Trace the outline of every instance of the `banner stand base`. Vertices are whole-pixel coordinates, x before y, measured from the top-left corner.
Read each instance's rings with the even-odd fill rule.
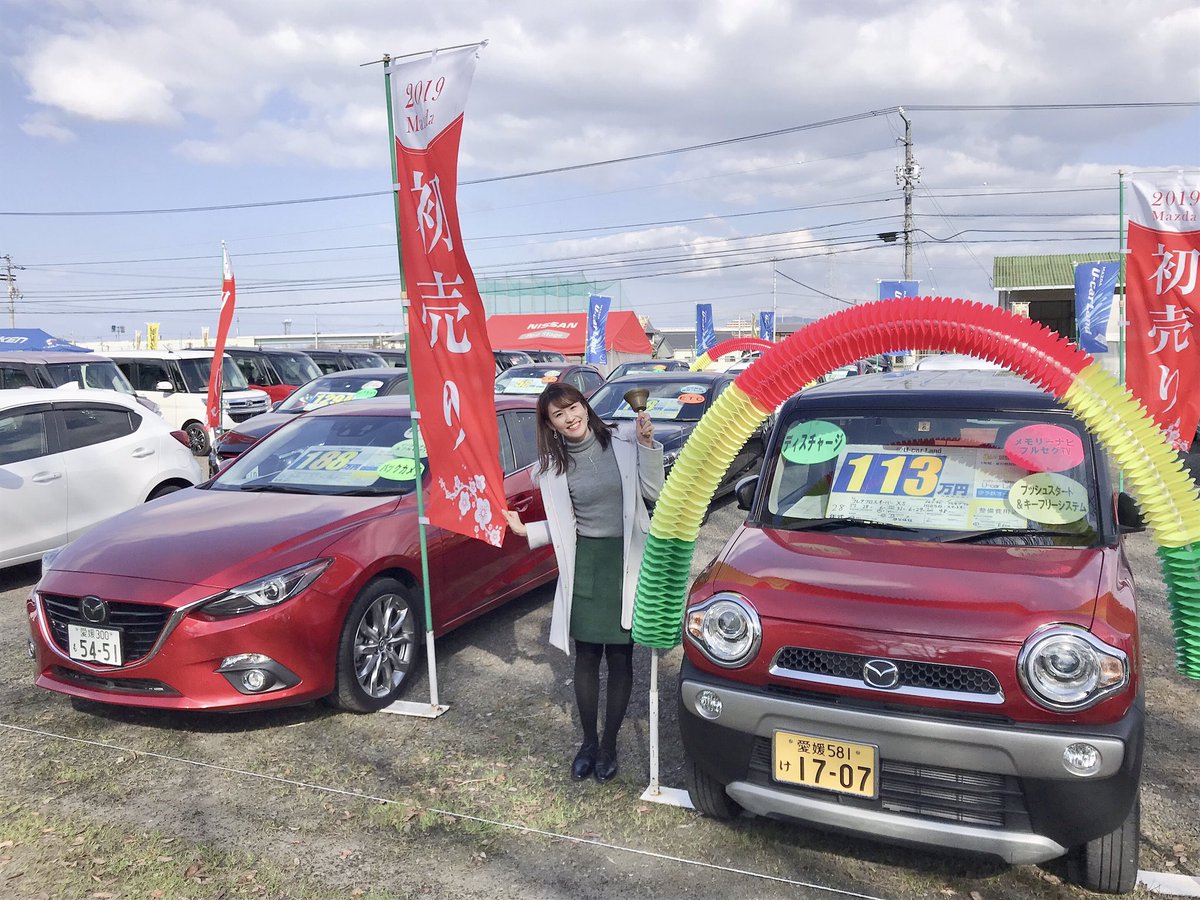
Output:
[[[688,809],[695,809],[686,790],[650,785],[641,796],[640,800]]]
[[[433,719],[448,711],[449,706],[444,704],[418,703],[420,702],[398,700],[379,711],[400,715]]]

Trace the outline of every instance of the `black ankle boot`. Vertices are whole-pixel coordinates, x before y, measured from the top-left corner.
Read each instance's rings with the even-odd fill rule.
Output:
[[[615,750],[608,750],[601,748],[596,757],[594,764],[594,772],[596,780],[601,783],[609,782],[617,773],[618,769],[617,755]]]
[[[596,763],[597,755],[597,746],[595,742],[585,741],[574,758],[571,769],[572,779],[577,781],[585,779],[592,773]]]

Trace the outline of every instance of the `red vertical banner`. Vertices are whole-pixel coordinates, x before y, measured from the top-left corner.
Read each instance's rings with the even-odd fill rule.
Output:
[[[505,501],[494,400],[494,359],[486,330],[485,311],[463,247],[456,203],[458,154],[464,107],[481,44],[437,53],[412,61],[388,64],[395,138],[396,198],[404,274],[409,298],[407,353],[423,442],[427,448],[432,482],[426,510],[431,524],[499,546],[503,542]]]
[[[1126,289],[1128,327],[1126,377],[1128,389],[1143,404],[1176,449],[1187,450],[1193,441],[1200,412],[1200,393],[1195,387],[1200,381],[1200,187],[1200,175],[1194,174],[1154,183],[1132,181],[1133,198],[1127,236]]]
[[[207,401],[207,423],[210,429],[221,428],[222,418],[221,402],[223,351],[229,329],[232,321],[236,299],[236,288],[234,276],[226,248],[222,243],[222,295],[213,361],[210,367]]]

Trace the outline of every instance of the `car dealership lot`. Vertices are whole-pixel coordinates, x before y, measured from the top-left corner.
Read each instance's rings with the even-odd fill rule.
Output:
[[[817,885],[874,897],[1079,897],[1087,894],[1059,882],[1064,872],[1053,864],[1011,868],[981,860],[899,849],[753,818],[725,825],[683,810],[639,801],[648,779],[648,651],[639,651],[629,723],[621,738],[622,770],[613,785],[572,784],[567,773],[575,738],[570,661],[545,643],[551,591],[546,587],[468,625],[438,642],[440,699],[451,708],[439,719],[339,714],[319,705],[233,716],[104,709],[35,689],[25,649],[25,597],[38,572],[27,565],[0,575],[0,809],[38,810],[50,826],[65,820],[122,826],[137,843],[149,831],[174,839],[163,865],[184,869],[203,846],[252,853],[262,868],[280,867],[346,896],[356,888],[387,894],[436,897],[831,896]],[[1152,540],[1137,534],[1127,541],[1141,597],[1148,717],[1143,796],[1142,869],[1193,872],[1200,854],[1197,685],[1175,673],[1169,617]],[[663,653],[661,669],[662,783],[683,786],[674,695],[680,652]],[[742,515],[728,499],[716,505],[698,545],[693,573],[717,551]],[[40,896],[49,888],[0,867],[8,895]],[[55,845],[42,840],[43,871],[55,872]],[[121,883],[105,874],[84,893],[111,891]],[[411,685],[406,700],[429,697],[424,676]],[[197,881],[192,896],[216,896]],[[11,838],[0,823],[0,844]],[[507,826],[537,829],[532,835]]]

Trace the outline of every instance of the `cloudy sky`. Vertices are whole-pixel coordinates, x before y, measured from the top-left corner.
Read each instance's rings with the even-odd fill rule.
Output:
[[[467,109],[460,165],[460,218],[477,279],[522,278],[581,283],[661,325],[689,325],[697,302],[712,302],[718,323],[774,306],[782,314],[815,317],[876,296],[878,280],[904,277],[903,242],[885,243],[876,235],[902,230],[904,204],[895,169],[904,162],[904,109],[921,175],[914,194],[912,274],[926,293],[993,301],[993,257],[1033,253],[1091,253],[1118,249],[1119,170],[1144,181],[1200,166],[1200,10],[1194,0],[914,0],[910,2],[787,0],[608,0],[400,3],[365,0],[2,0],[0,252],[16,266],[16,324],[92,341],[160,322],[165,337],[196,337],[216,324],[222,239],[227,242],[238,281],[238,333],[331,332],[401,328],[382,69],[378,59],[485,39]]]

